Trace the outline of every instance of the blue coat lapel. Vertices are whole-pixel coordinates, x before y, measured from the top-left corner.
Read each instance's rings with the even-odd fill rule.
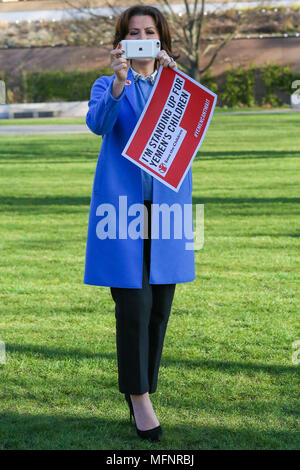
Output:
[[[125,98],[128,100],[131,107],[134,112],[134,113],[136,117],[136,96],[134,78],[134,77],[132,72],[130,68],[127,75],[127,81],[130,83],[125,84]],[[116,76],[112,75],[111,77],[110,77],[113,82]]]
[[[130,68],[127,76],[127,80],[131,83],[126,85],[125,84],[126,90],[126,97],[128,100],[136,116],[136,97],[135,88],[134,77],[132,72]]]

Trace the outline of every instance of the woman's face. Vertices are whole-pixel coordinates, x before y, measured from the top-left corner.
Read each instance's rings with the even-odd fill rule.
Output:
[[[124,39],[140,40],[143,39],[159,39],[160,41],[160,36],[155,24],[154,19],[149,15],[134,15],[129,21],[129,25],[128,32]],[[132,59],[131,62],[133,66],[140,65],[150,65],[150,63],[155,63],[155,59],[149,58],[140,58],[136,59]]]
[[[151,16],[141,15],[137,15],[130,18],[128,32],[124,39],[133,39],[137,40],[144,39],[160,39],[160,36],[155,24],[154,20]]]
[[[135,15],[130,18],[128,28],[128,32],[124,39],[160,39],[159,33],[155,25],[154,19],[149,15]],[[132,59],[130,63],[134,64],[139,63],[137,64],[143,65],[150,64],[152,61],[154,65],[155,59]]]

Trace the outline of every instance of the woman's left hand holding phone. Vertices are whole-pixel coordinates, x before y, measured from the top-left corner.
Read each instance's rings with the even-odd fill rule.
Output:
[[[110,52],[111,56],[111,66],[114,71],[116,76],[112,88],[112,95],[115,99],[119,97],[123,91],[127,77],[128,72],[130,64],[130,60],[121,57],[124,52],[122,49],[121,41],[116,48]]]

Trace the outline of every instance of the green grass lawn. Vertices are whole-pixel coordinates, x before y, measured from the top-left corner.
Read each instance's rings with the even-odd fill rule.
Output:
[[[85,124],[85,117],[68,118],[70,117],[55,117],[53,118],[30,118],[4,119],[0,119],[0,126],[23,125],[36,125],[71,124]]]
[[[0,126],[13,125],[40,125],[63,124],[85,124],[85,118],[83,117],[70,118],[66,117],[54,117],[52,118],[20,118],[14,119],[0,119]],[[266,111],[266,108],[258,107],[234,107],[230,108],[226,107],[221,107],[215,106],[215,113],[224,112],[228,113],[229,112]],[[271,111],[291,109],[290,105],[285,104],[278,108],[274,107]]]
[[[136,435],[124,398],[118,391],[114,307],[108,288],[83,285],[83,279],[89,204],[100,139],[96,135],[20,136],[0,136],[1,192],[1,242],[0,339],[6,343],[7,363],[0,366],[0,449],[295,449],[300,447],[299,366],[292,362],[292,343],[300,339],[299,322],[299,254],[300,114],[276,115],[214,116],[203,145],[193,164],[193,202],[205,204],[205,240],[203,249],[196,252],[196,281],[177,285],[172,311],[166,336],[157,392],[152,396],[155,410],[165,432],[161,443],[142,442]]]

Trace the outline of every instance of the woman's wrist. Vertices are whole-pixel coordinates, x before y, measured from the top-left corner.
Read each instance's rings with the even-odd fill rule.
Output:
[[[118,97],[122,94],[125,84],[125,79],[123,82],[123,80],[121,81],[116,77],[114,80],[112,88],[112,95],[115,99],[120,98]]]

